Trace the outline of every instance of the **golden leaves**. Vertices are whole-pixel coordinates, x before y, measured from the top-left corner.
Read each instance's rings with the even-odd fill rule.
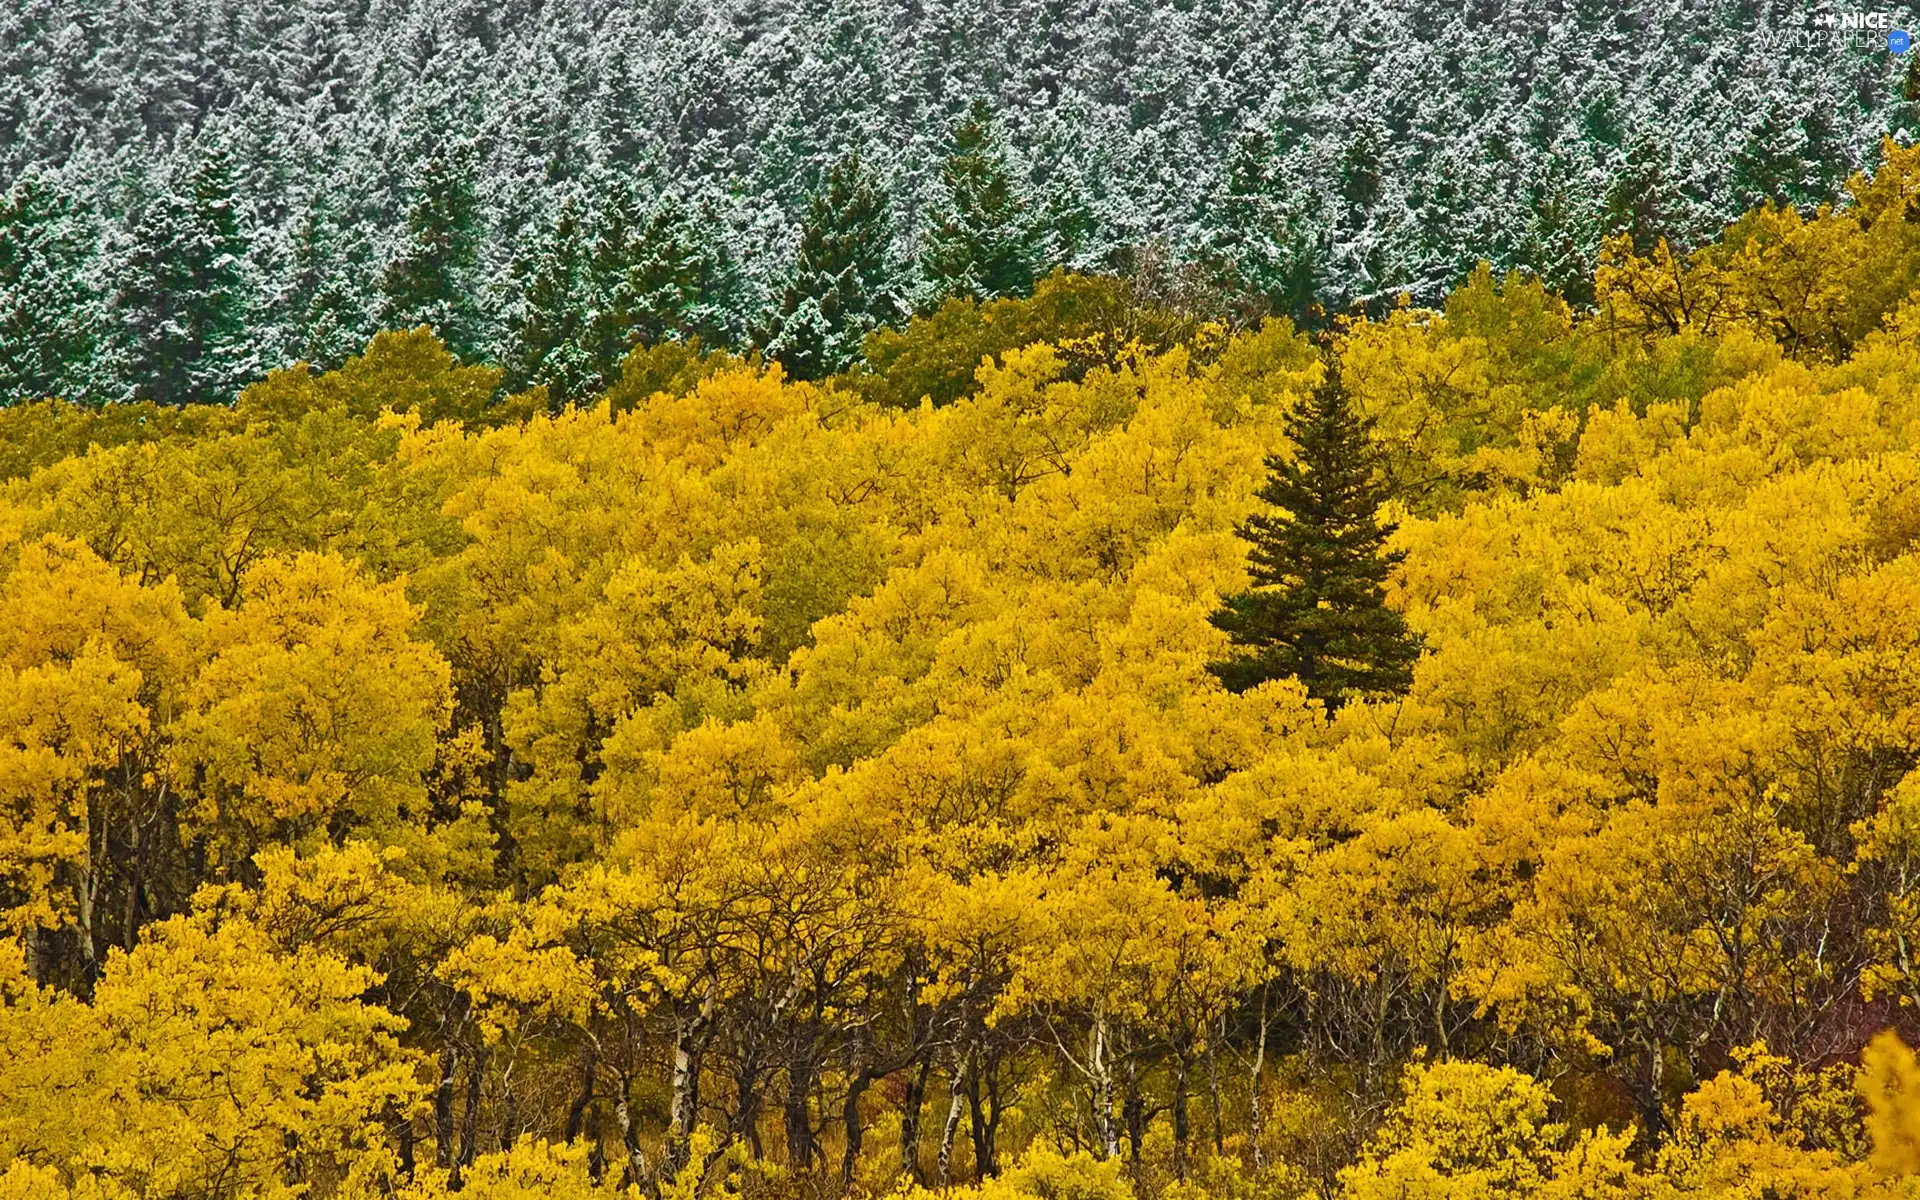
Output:
[[[233,845],[250,849],[264,839],[297,838],[335,818],[379,830],[420,811],[425,799],[422,780],[435,761],[436,740],[451,718],[450,668],[435,650],[409,636],[418,615],[399,584],[371,585],[339,557],[306,554],[290,561],[268,559],[247,575],[248,598],[236,609],[215,611],[206,619],[210,660],[191,689],[189,710],[176,725],[175,768],[198,782],[197,819]]]
[[[146,1194],[204,1194],[214,1186],[260,1198],[302,1195],[286,1168],[287,1146],[296,1143],[315,1165],[351,1160],[377,1138],[377,1122],[393,1105],[408,1106],[421,1094],[412,1061],[395,1040],[404,1023],[360,998],[374,980],[372,973],[316,948],[280,952],[250,923],[207,915],[153,925],[139,949],[112,957],[89,1005],[66,996],[40,995],[0,1010],[0,1157],[12,1159],[30,1146],[33,1160],[72,1181],[99,1177]],[[94,1195],[83,1182],[75,1196]]]

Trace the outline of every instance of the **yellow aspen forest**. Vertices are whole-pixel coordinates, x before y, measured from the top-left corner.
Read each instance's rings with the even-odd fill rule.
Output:
[[[1434,310],[1406,304],[1316,330],[1211,324],[1115,279],[1054,273],[1028,299],[960,300],[870,338],[860,365],[807,383],[764,361],[671,341],[633,351],[610,392],[567,403],[455,358],[426,328],[385,332],[337,371],[278,370],[225,405],[15,403],[0,424],[0,1198],[867,1200],[1861,1200],[1920,1196],[1920,789],[1920,153],[1896,145],[1838,208],[1758,208],[1697,252],[1607,244],[1590,308],[1483,266]],[[1336,401],[1364,428],[1389,625],[1410,664],[1404,686],[1336,690],[1287,673],[1227,688],[1215,667],[1235,654],[1222,607],[1255,585],[1245,530],[1306,452],[1290,432]]]

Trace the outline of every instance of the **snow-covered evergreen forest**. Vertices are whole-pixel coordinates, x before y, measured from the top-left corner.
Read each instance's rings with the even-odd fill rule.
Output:
[[[1758,201],[1817,206],[1877,159],[1882,135],[1918,126],[1904,62],[1863,40],[1808,33],[1831,6],[1748,0],[1205,0],[9,0],[0,24],[0,396],[217,400],[291,360],[334,365],[382,328],[430,323],[455,352],[564,393],[602,382],[633,342],[686,337],[768,351],[804,377],[845,367],[866,332],[951,296],[1016,294],[1053,267],[1131,273],[1235,315],[1438,299],[1479,260],[1533,270],[1578,301],[1604,235],[1694,244]]]

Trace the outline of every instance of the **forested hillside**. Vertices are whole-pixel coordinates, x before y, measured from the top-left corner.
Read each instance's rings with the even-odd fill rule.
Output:
[[[11,0],[0,22],[0,398],[219,400],[295,359],[337,367],[376,331],[430,322],[462,358],[502,364],[513,387],[542,382],[577,399],[605,388],[631,341],[698,335],[706,345],[769,350],[795,378],[817,378],[857,358],[863,334],[952,295],[1019,295],[1051,269],[1131,272],[1212,315],[1258,318],[1440,299],[1479,261],[1528,269],[1583,302],[1603,235],[1696,246],[1756,202],[1816,206],[1875,156],[1880,136],[1920,132],[1903,60],[1817,24],[1835,5],[1745,0],[1524,0],[1502,3],[1059,0],[702,0],[633,4],[596,0]]]
[[[571,403],[454,356],[425,329],[382,333],[334,371],[278,370],[227,405],[19,403],[0,420],[0,1197],[463,1197],[973,1195],[1001,1200],[1286,1200],[1293,1197],[1908,1197],[1920,1163],[1920,966],[1920,153],[1891,144],[1838,211],[1759,207],[1691,255],[1617,238],[1595,259],[1595,305],[1576,311],[1533,278],[1479,269],[1433,309],[1404,305],[1309,336],[1282,317],[1240,331],[1161,304],[1124,280],[1052,274],[1027,298],[956,302],[869,340],[859,365],[806,383],[774,364],[668,340],[634,350],[611,388]]]

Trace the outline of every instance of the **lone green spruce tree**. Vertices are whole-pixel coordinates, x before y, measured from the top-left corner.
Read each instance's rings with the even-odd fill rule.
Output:
[[[1383,582],[1405,553],[1383,550],[1395,526],[1380,524],[1376,515],[1385,495],[1375,476],[1366,423],[1354,412],[1331,364],[1326,379],[1290,418],[1287,431],[1298,452],[1292,461],[1277,455],[1268,458],[1269,479],[1257,496],[1276,511],[1255,513],[1238,530],[1248,543],[1252,589],[1227,597],[1210,621],[1229,636],[1238,653],[1208,667],[1230,691],[1240,693],[1271,679],[1295,677],[1331,710],[1359,693],[1405,693],[1421,643],[1385,600]]]

